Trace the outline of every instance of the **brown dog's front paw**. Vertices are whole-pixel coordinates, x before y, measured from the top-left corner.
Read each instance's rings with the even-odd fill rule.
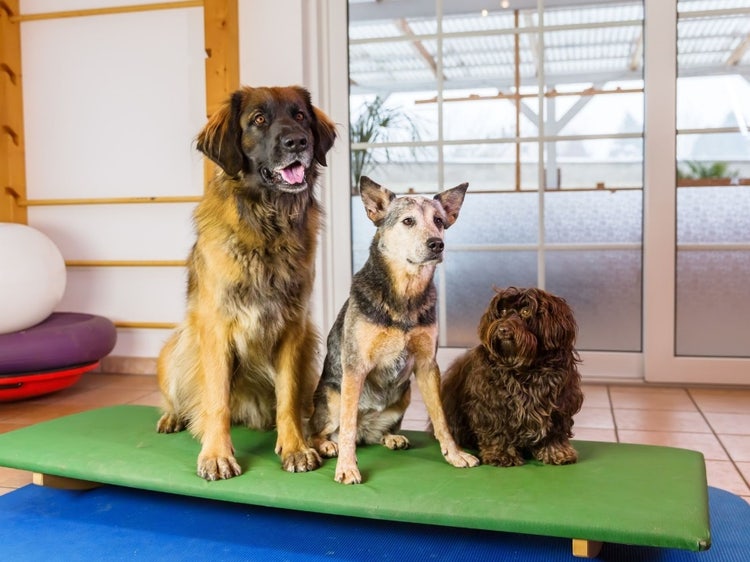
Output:
[[[577,451],[568,443],[561,444],[550,445],[535,452],[535,457],[540,461],[546,464],[557,465],[572,464],[577,462]]]
[[[480,453],[481,460],[483,464],[502,467],[506,467],[521,466],[525,464],[524,458],[520,454],[515,453],[492,451],[486,451],[482,450]]]
[[[156,428],[158,433],[174,433],[182,431],[185,427],[184,421],[176,415],[172,413],[164,413],[159,420]]]
[[[408,449],[410,445],[409,439],[402,435],[389,434],[382,437],[381,443],[386,447],[392,450]]]
[[[360,484],[362,480],[361,474],[356,464],[349,466],[339,460],[337,464],[334,478],[336,482],[344,484]]]
[[[197,474],[201,477],[209,481],[213,481],[221,479],[228,479],[240,475],[242,471],[239,465],[234,457],[219,457],[199,458],[198,463]]]
[[[285,471],[290,472],[306,472],[315,470],[322,465],[322,459],[316,450],[312,448],[308,447],[283,455],[282,460],[282,466]]]

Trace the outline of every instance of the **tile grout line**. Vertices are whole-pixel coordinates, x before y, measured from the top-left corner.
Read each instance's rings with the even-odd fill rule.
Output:
[[[611,385],[606,385],[607,396],[614,429],[615,437],[617,443],[621,443],[620,439],[619,430],[616,417],[615,415],[614,406],[611,394]]]
[[[703,410],[693,396],[692,391],[689,387],[685,387],[688,396],[708,426],[716,440],[724,451],[732,466],[750,492],[750,481],[745,476],[743,472],[738,468],[735,460],[726,447],[720,436],[716,432],[713,426]]]

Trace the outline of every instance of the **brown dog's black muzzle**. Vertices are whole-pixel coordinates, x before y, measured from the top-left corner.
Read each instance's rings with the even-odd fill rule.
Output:
[[[291,133],[281,138],[281,144],[287,151],[297,153],[306,150],[308,145],[308,139],[306,135],[302,133]]]
[[[280,124],[278,135],[278,145],[282,152],[289,154],[300,154],[312,148],[312,139],[309,133],[304,129],[295,123],[293,124]]]

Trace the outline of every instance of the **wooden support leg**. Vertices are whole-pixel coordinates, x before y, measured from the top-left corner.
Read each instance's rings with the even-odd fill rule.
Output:
[[[100,483],[77,479],[58,476],[35,472],[32,476],[32,480],[33,484],[52,488],[71,490],[89,490],[101,486]]]
[[[572,553],[574,557],[592,558],[596,557],[600,553],[602,546],[602,542],[596,541],[591,541],[583,539],[572,539]]]

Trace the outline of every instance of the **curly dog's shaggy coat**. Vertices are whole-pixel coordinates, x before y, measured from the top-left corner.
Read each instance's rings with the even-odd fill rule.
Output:
[[[453,435],[461,446],[477,450],[483,463],[500,466],[515,466],[524,464],[524,456],[529,455],[544,463],[557,465],[577,462],[577,453],[568,440],[572,435],[573,417],[580,409],[583,399],[577,365],[580,360],[574,347],[577,327],[572,311],[564,299],[536,288],[522,289],[511,287],[497,291],[479,323],[480,344],[463,355],[448,369],[442,387],[445,412]]]

